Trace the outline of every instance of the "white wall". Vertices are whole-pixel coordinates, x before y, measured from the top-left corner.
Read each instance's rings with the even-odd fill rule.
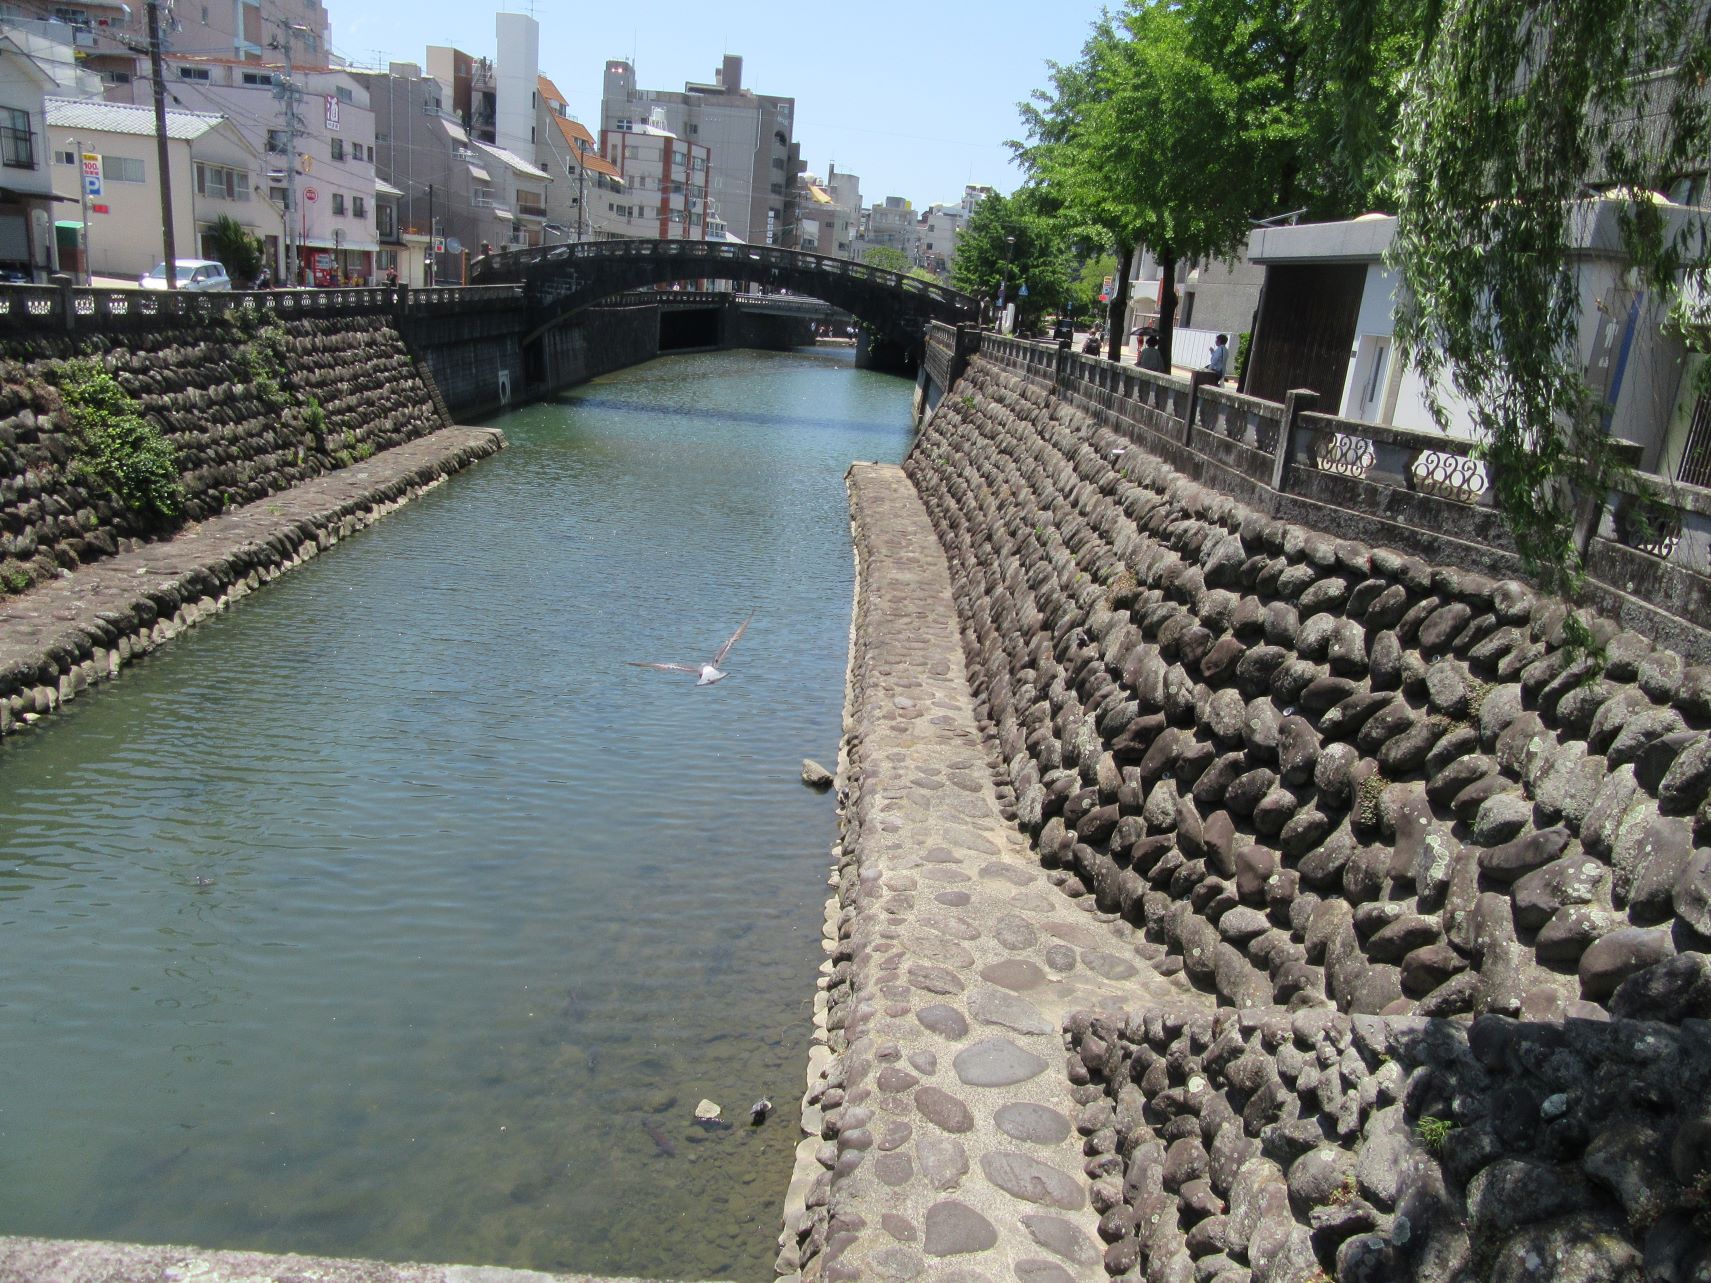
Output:
[[[526,158],[535,157],[536,99],[539,63],[539,24],[527,14],[501,12],[496,14],[496,52],[495,73],[496,107],[495,138],[498,146]]]

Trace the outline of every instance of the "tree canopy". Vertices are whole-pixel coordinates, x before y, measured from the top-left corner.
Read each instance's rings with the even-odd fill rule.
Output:
[[[981,200],[958,237],[950,281],[957,288],[995,304],[1002,290],[1006,301],[1017,304],[1019,326],[1032,329],[1046,312],[1061,310],[1068,297],[1074,266],[1069,235],[1062,221],[1038,191],[1026,188],[1009,197],[994,193]]]
[[[900,275],[907,275],[914,265],[903,252],[891,246],[878,245],[867,248],[864,252],[862,260],[867,266],[896,273]]]

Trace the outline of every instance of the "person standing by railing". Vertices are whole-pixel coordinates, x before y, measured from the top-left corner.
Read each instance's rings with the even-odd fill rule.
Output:
[[[1216,337],[1205,368],[1215,375],[1214,383],[1221,384],[1227,374],[1230,354],[1227,335],[1220,333]]]

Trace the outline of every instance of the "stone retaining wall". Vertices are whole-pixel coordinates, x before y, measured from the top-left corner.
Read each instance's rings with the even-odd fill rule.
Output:
[[[1711,932],[1711,672],[1592,619],[1602,660],[1567,644],[1564,607],[1527,589],[1279,523],[1184,479],[1036,385],[977,361],[924,431],[906,463],[952,561],[972,676],[1016,794],[1016,810],[1047,864],[1070,871],[1079,888],[1168,944],[1196,982],[1236,1007],[1333,1004],[1344,1011],[1445,1015],[1487,1011],[1538,1018],[1603,1011],[1624,980],[1683,951],[1702,956]],[[1636,1014],[1711,1015],[1711,1008],[1652,1007],[1635,997]]]
[[[446,426],[408,350],[384,317],[358,317],[274,322],[272,344],[258,344],[259,326],[218,321],[185,323],[128,333],[121,339],[49,337],[9,340],[0,352],[0,593],[13,592],[131,547],[157,533],[121,504],[112,491],[80,471],[53,376],[54,364],[69,357],[98,357],[175,449],[184,492],[180,524],[200,521]],[[277,395],[258,380],[254,354],[273,348]],[[325,425],[316,427],[310,403],[320,405]]]
[[[1571,644],[1567,608],[1525,587],[1282,523],[1189,480],[1036,382],[977,358],[926,425],[906,464],[949,557],[977,704],[1003,760],[1017,818],[1064,889],[1123,916],[1221,1005],[1214,1015],[1163,1004],[1069,1020],[1070,1083],[1104,1092],[1080,1117],[1110,1274],[1176,1283],[1417,1279],[1709,1279],[1711,998],[1711,671],[1593,617],[1591,649]]]

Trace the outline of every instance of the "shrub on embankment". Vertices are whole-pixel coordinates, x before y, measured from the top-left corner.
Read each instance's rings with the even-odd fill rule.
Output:
[[[96,337],[19,336],[0,343],[0,592],[19,592],[49,576],[306,480],[443,426],[428,389],[398,334],[383,317],[270,320],[245,316]]]

